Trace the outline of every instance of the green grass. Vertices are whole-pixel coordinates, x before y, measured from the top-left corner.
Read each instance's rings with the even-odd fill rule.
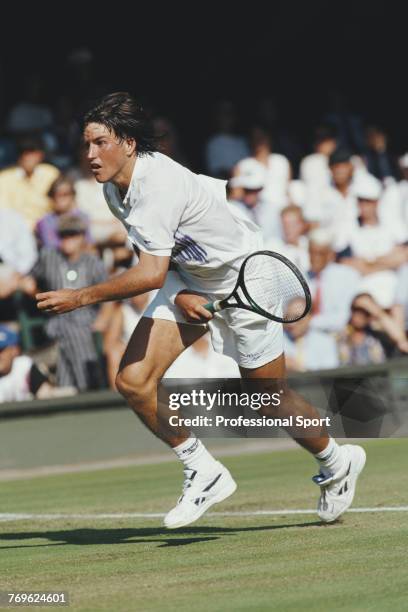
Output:
[[[204,517],[192,527],[170,532],[162,529],[160,519],[69,520],[5,522],[0,524],[0,590],[67,590],[72,604],[68,609],[94,611],[225,611],[262,610],[295,611],[406,610],[408,513],[347,514],[339,524],[322,526],[314,515],[238,517]],[[158,465],[38,478],[1,484],[1,512],[72,513],[123,512],[163,512],[172,507],[181,485],[180,467],[176,462]],[[239,488],[234,496],[219,506],[217,510],[242,510],[311,508],[315,506],[318,490],[309,479],[315,470],[314,462],[301,450],[227,458],[225,462],[238,480]],[[407,505],[406,473],[408,468],[407,443],[404,439],[364,443],[368,456],[367,465],[353,505],[374,507]]]

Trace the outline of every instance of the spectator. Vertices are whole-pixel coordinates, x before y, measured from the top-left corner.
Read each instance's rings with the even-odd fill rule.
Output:
[[[82,218],[87,227],[86,236],[88,244],[91,242],[89,228],[89,220],[87,216],[77,209],[75,198],[75,191],[73,183],[67,176],[61,175],[52,183],[48,196],[51,201],[52,212],[47,214],[38,221],[35,231],[38,241],[42,247],[53,248],[57,248],[61,242],[58,233],[58,224],[62,215],[70,214]]]
[[[281,253],[294,263],[297,267],[305,273],[309,270],[310,261],[309,256],[308,238],[305,234],[307,229],[307,225],[304,219],[302,209],[294,205],[290,205],[282,209],[280,215],[283,239],[269,239],[265,240],[265,248]]]
[[[334,131],[328,126],[320,126],[315,130],[314,143],[314,152],[304,157],[300,164],[300,179],[299,183],[303,186],[303,194],[302,201],[295,201],[304,208],[306,214],[312,217],[314,209],[321,207],[321,199],[331,184],[331,174],[329,166],[329,158],[336,148],[336,140]],[[294,202],[293,194],[290,199]]]
[[[68,395],[72,393],[72,388],[64,388],[60,394],[50,382],[47,374],[40,370],[29,356],[21,354],[18,337],[17,333],[5,326],[1,325],[0,328],[0,402],[8,402],[25,400],[30,399],[34,396],[40,399],[48,398],[63,394]]]
[[[205,149],[205,163],[208,173],[212,176],[223,178],[228,178],[233,168],[238,161],[248,156],[249,150],[245,138],[235,134],[236,120],[236,115],[235,110],[231,102],[227,101],[220,101],[215,108],[215,118],[216,132],[207,142]]]
[[[322,197],[312,201],[308,200],[305,210],[305,216],[308,221],[324,227],[328,227],[335,223],[337,239],[335,247],[337,251],[345,247],[339,238],[345,231],[348,236],[350,228],[354,226],[357,216],[357,210],[356,199],[353,192],[352,186],[354,171],[351,152],[346,149],[337,148],[329,157],[329,165],[332,184],[322,192]]]
[[[334,337],[318,329],[311,328],[312,314],[309,312],[305,317],[296,322],[284,325],[284,339],[285,357],[288,370],[293,371],[303,371],[334,368],[338,366],[337,346]],[[299,306],[293,304],[297,310],[305,307],[300,302]],[[304,300],[295,300],[302,302]]]
[[[336,149],[336,139],[335,132],[328,126],[321,125],[316,130],[314,140],[314,152],[303,159],[300,166],[300,178],[313,193],[319,195],[319,192],[330,185],[331,181],[331,174],[329,166],[329,158]]]
[[[59,349],[57,368],[57,381],[59,386],[74,386],[81,391],[104,386],[104,376],[100,367],[93,334],[94,330],[102,331],[111,311],[111,304],[104,304],[101,308],[87,307],[57,316],[51,316],[46,327],[49,337],[57,341]],[[43,249],[37,262],[31,272],[31,276],[25,278],[21,288],[33,296],[38,290],[45,291],[67,288],[77,288],[105,281],[107,275],[102,262],[96,255],[88,253],[85,235],[86,226],[83,220],[77,216],[67,215],[59,220],[58,229],[60,244],[58,249]]]
[[[308,276],[313,301],[312,308],[312,317],[310,323],[310,328],[320,330],[324,332],[337,332],[344,328],[348,320],[352,300],[357,293],[360,280],[360,276],[358,272],[348,266],[334,262],[335,255],[333,250],[331,235],[326,229],[318,228],[309,233],[309,241],[310,270]]]
[[[230,189],[229,201],[234,213],[260,226],[260,221],[258,218],[258,211],[259,197],[264,185],[264,173],[256,172],[251,174],[245,174],[232,178],[229,182],[229,191]]]
[[[272,152],[272,142],[269,133],[265,130],[259,127],[252,128],[250,141],[252,156],[241,160],[235,168],[234,175],[237,176],[254,172],[260,172],[264,173],[264,188],[262,194],[262,199],[270,206],[280,209],[289,202],[287,197],[288,184],[291,177],[291,169],[288,159],[282,155],[278,154]]]
[[[19,142],[19,149],[17,165],[0,172],[0,208],[12,209],[21,214],[32,230],[36,223],[50,208],[50,203],[47,195],[52,183],[59,175],[59,171],[54,166],[44,163],[44,150],[41,140],[37,137],[26,137]]]
[[[388,151],[388,140],[386,132],[378,126],[369,126],[366,131],[367,152],[364,156],[364,160],[366,164],[369,173],[373,175],[379,180],[384,181],[387,179],[397,179],[398,173],[395,161]]]
[[[366,365],[372,363],[382,363],[389,357],[395,355],[397,348],[404,352],[408,352],[408,343],[393,319],[376,302],[370,294],[359,294],[354,299],[351,306],[351,316],[347,327],[340,335],[338,340],[339,356],[342,365]]]
[[[364,275],[360,284],[360,291],[373,295],[378,303],[384,308],[390,308],[393,302],[396,286],[396,275],[393,270],[371,271],[366,264],[375,262],[378,258],[389,255],[395,247],[405,242],[408,238],[406,229],[399,224],[392,226],[380,222],[378,212],[378,205],[381,194],[381,183],[371,175],[366,174],[359,177],[355,183],[354,192],[358,201],[359,223],[351,229],[348,239],[348,253],[351,257],[342,257],[341,261],[353,267]]]
[[[0,209],[0,300],[1,320],[15,320],[15,307],[12,298],[14,293],[18,288],[20,280],[23,275],[27,274],[34,264],[37,258],[37,251],[34,238],[23,218],[17,213],[12,210]]]
[[[103,185],[97,182],[92,173],[87,157],[85,149],[81,146],[80,157],[80,164],[79,169],[75,169],[69,173],[69,177],[74,181],[74,185],[78,209],[89,218],[91,240],[97,245],[102,247],[113,244],[122,243],[126,240],[126,233],[120,221],[112,214],[107,205],[103,193]]]

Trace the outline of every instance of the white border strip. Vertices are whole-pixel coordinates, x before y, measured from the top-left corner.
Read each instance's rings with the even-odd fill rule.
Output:
[[[92,520],[153,519],[165,517],[165,513],[135,513],[120,513],[68,514],[62,514],[54,513],[50,514],[28,513],[0,513],[0,522],[30,520],[67,520],[71,519],[86,520]],[[212,512],[206,514],[207,517],[245,517],[268,516],[301,515],[312,514],[316,514],[316,510],[310,509],[283,509],[281,510],[239,511],[221,512]],[[408,512],[408,506],[398,506],[396,507],[366,507],[349,509],[348,512],[355,513],[373,513],[396,512]]]

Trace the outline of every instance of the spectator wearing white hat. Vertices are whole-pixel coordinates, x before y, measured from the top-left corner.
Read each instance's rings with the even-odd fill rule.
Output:
[[[257,127],[252,130],[250,140],[252,156],[241,160],[234,168],[234,176],[247,175],[259,173],[264,176],[264,187],[260,195],[259,210],[260,224],[265,235],[276,235],[279,224],[279,213],[282,208],[289,203],[288,188],[291,177],[291,168],[288,159],[284,156],[272,152],[272,142],[269,133],[264,129]]]
[[[381,183],[373,176],[365,174],[359,177],[354,186],[354,190],[358,203],[358,223],[351,232],[348,239],[348,253],[350,257],[342,258],[343,262],[355,268],[364,275],[360,284],[360,291],[371,294],[382,308],[388,308],[392,306],[397,282],[396,275],[392,269],[372,272],[364,265],[375,262],[379,258],[389,255],[395,247],[404,243],[407,239],[406,229],[399,224],[391,225],[380,220],[378,207],[382,191]]]
[[[229,196],[228,200],[233,210],[233,213],[260,226],[261,220],[258,215],[259,209],[260,194],[264,186],[264,173],[255,170],[232,178],[228,184]]]

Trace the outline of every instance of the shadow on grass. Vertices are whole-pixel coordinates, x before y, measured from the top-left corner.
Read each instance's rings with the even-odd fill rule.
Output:
[[[92,528],[51,531],[52,530],[26,532],[0,533],[0,541],[11,541],[41,539],[48,540],[52,544],[29,544],[6,546],[0,546],[0,550],[68,545],[78,545],[83,546],[92,545],[158,543],[162,547],[173,547],[217,540],[224,536],[231,536],[239,533],[269,531],[284,529],[314,527],[323,525],[319,520],[305,523],[269,525],[252,527],[233,528],[211,527],[194,527],[182,528],[172,531],[162,528],[139,528],[97,529]]]

